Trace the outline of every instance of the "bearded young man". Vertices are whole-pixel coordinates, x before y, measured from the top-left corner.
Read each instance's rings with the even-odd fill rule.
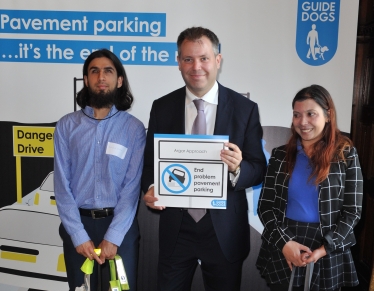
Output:
[[[61,220],[59,231],[62,240],[69,287],[71,291],[83,284],[83,274],[80,268],[87,257],[102,265],[102,290],[109,290],[109,268],[105,262],[118,254],[122,257],[131,290],[136,290],[136,282],[139,234],[137,221],[135,217],[140,193],[140,181],[143,165],[143,154],[145,143],[145,129],[140,121],[126,112],[134,101],[124,68],[119,59],[109,50],[103,49],[93,52],[86,60],[83,67],[84,88],[77,94],[77,102],[81,110],[65,115],[57,123],[54,136],[55,149],[54,166],[54,182],[56,202]],[[91,290],[97,290],[97,264],[91,277]],[[94,251],[95,247],[101,249],[101,253],[98,257]]]

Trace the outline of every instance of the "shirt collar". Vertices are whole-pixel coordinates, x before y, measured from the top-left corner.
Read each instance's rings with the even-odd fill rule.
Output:
[[[212,88],[202,97],[200,98],[202,99],[206,102],[210,103],[211,104],[218,105],[218,84],[216,80]],[[197,99],[200,97],[195,96],[186,86],[186,105],[188,105],[193,102],[193,100]]]
[[[304,154],[306,157],[306,154],[302,146],[301,141],[300,139],[297,139],[297,154]]]
[[[94,116],[94,112],[93,108],[87,105],[84,109],[81,109],[86,115],[94,119],[95,119]],[[104,118],[107,118],[113,115],[118,112],[117,108],[113,105],[108,113],[108,115]]]

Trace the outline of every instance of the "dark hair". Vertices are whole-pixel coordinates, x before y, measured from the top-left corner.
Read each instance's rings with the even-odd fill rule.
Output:
[[[116,94],[114,104],[119,111],[124,111],[130,108],[133,101],[133,97],[124,67],[118,57],[110,51],[106,49],[100,49],[90,54],[85,61],[83,68],[83,76],[88,76],[88,68],[90,63],[95,59],[104,57],[112,61],[117,72],[117,77],[123,77],[122,86],[118,90],[118,94]],[[88,88],[84,82],[84,86],[77,94],[76,100],[78,105],[82,108],[85,108],[89,103]]]
[[[219,55],[219,40],[217,36],[210,30],[202,27],[192,27],[186,29],[179,34],[177,41],[178,51],[178,55],[181,55],[181,46],[184,40],[194,41],[198,40],[202,37],[205,36],[211,41],[213,49],[215,55]]]
[[[312,153],[310,158],[313,168],[311,176],[316,178],[315,182],[317,186],[321,182],[326,179],[330,169],[330,162],[340,160],[345,160],[344,154],[343,152],[345,148],[353,146],[351,140],[341,133],[337,126],[336,115],[336,110],[332,99],[328,91],[320,85],[312,85],[311,86],[304,88],[297,93],[292,102],[292,108],[294,108],[295,102],[301,102],[308,99],[314,100],[322,109],[328,121],[326,123],[322,133],[322,138],[312,145]],[[291,175],[295,165],[297,150],[297,141],[300,137],[292,123],[291,128],[291,137],[286,146],[286,171]]]

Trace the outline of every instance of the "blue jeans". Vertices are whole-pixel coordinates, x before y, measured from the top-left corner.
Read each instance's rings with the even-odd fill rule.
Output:
[[[134,217],[134,222],[125,236],[122,244],[118,247],[117,254],[120,255],[123,261],[128,279],[130,288],[132,291],[136,290],[137,276],[137,271],[139,244],[139,232],[137,219]],[[73,244],[70,237],[61,223],[59,229],[59,233],[63,241],[63,248],[68,281],[70,291],[74,291],[76,287],[80,287],[83,283],[84,274],[80,269],[86,258],[76,252],[76,249]],[[92,219],[91,217],[81,216],[81,220],[86,231],[96,247],[101,243],[108,228],[114,216],[111,216],[100,219]],[[107,261],[101,266],[101,283],[102,287],[101,290],[106,291],[109,289],[109,265]],[[98,282],[98,270],[99,266],[95,262],[94,271],[91,277],[91,291],[96,291]]]

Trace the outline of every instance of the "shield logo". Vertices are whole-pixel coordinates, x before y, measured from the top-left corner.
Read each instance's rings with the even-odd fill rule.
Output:
[[[339,21],[340,9],[340,0],[329,0],[325,1],[309,0],[298,0],[297,24],[296,37],[296,50],[299,57],[306,64],[313,66],[317,66],[324,65],[332,59],[336,52],[338,44]]]

